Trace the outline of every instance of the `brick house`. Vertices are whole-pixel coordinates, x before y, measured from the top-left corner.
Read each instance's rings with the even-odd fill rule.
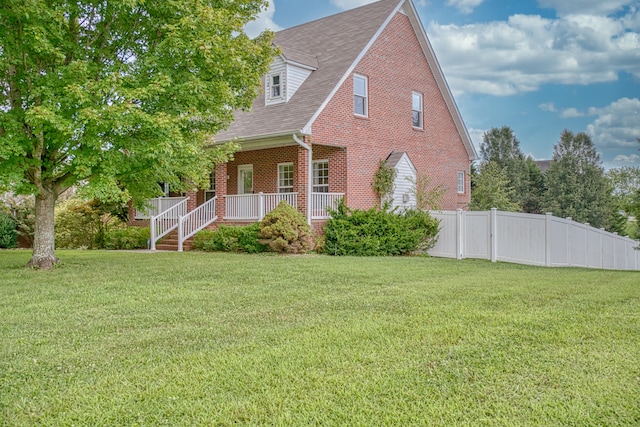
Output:
[[[411,0],[383,0],[278,32],[274,42],[281,50],[264,79],[264,92],[254,101],[252,111],[236,112],[234,121],[228,129],[215,136],[216,143],[235,141],[241,144],[241,150],[235,154],[233,161],[220,165],[212,172],[210,189],[187,194],[183,197],[153,200],[155,214],[172,205],[174,211],[156,224],[155,236],[166,233],[168,217],[181,217],[190,212],[191,223],[180,224],[180,235],[187,236],[198,228],[225,223],[253,223],[284,199],[297,208],[311,224],[326,220],[326,207],[343,197],[349,207],[366,209],[380,204],[371,185],[381,159],[398,170],[393,200],[394,206],[410,206],[415,203],[410,181],[421,175],[428,175],[433,184],[446,187],[443,209],[466,208],[470,201],[469,165],[477,156],[460,114]],[[135,213],[138,220],[148,219],[151,214]]]

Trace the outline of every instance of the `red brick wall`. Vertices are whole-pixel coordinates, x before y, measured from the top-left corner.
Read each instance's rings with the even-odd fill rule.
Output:
[[[347,188],[347,204],[356,208],[370,208],[378,203],[371,185],[379,160],[387,157],[392,150],[407,152],[419,175],[428,174],[435,185],[441,184],[447,188],[443,209],[465,208],[470,200],[468,155],[409,21],[405,15],[399,13],[392,20],[355,69],[355,73],[368,77],[368,118],[363,118],[353,115],[353,77],[348,78],[317,119],[312,128],[314,143],[346,146],[347,150],[340,153],[347,158],[343,165],[331,165],[331,167],[346,167],[346,179],[340,176],[340,170],[330,171],[330,181],[337,179],[344,180]],[[423,93],[424,130],[417,130],[412,127],[411,116],[411,97],[413,91]],[[457,171],[464,171],[466,175],[465,194],[457,194]]]

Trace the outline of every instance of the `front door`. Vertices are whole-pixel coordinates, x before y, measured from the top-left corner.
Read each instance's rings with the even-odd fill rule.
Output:
[[[253,165],[238,165],[238,194],[253,194]]]

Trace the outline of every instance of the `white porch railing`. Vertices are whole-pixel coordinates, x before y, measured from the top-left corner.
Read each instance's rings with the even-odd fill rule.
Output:
[[[186,214],[188,198],[182,198],[183,200],[157,215],[150,218],[150,250],[156,250],[156,242],[163,237],[179,226],[180,218]]]
[[[187,214],[179,218],[178,235],[178,251],[183,252],[183,245],[186,240],[213,222],[217,220],[215,212],[217,197],[214,197]]]
[[[154,216],[157,216],[161,213],[186,200],[186,197],[161,197],[149,200],[150,208],[144,209],[136,210],[135,215],[135,220],[140,220],[149,219]]]
[[[318,193],[314,192],[312,195],[312,200],[311,204],[312,208],[312,212],[311,219],[325,219],[330,217],[327,211],[327,208],[335,209],[340,199],[344,197],[344,193]]]
[[[276,207],[282,200],[286,200],[292,207],[297,208],[297,193],[273,193],[271,194],[260,193],[256,194],[232,195],[225,195],[225,219],[229,220],[244,221],[260,221],[268,213]]]

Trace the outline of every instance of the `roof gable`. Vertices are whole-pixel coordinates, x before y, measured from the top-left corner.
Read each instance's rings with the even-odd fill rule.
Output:
[[[232,139],[249,140],[271,135],[283,135],[287,133],[311,134],[311,126],[332,98],[392,19],[399,12],[408,16],[430,67],[470,159],[475,160],[477,156],[469,135],[417,13],[411,0],[382,0],[364,6],[277,32],[274,43],[280,47],[284,59],[314,69],[287,103],[265,106],[264,92],[255,100],[251,111],[239,111],[235,113],[235,119],[228,130],[216,135],[216,141],[226,141]]]

